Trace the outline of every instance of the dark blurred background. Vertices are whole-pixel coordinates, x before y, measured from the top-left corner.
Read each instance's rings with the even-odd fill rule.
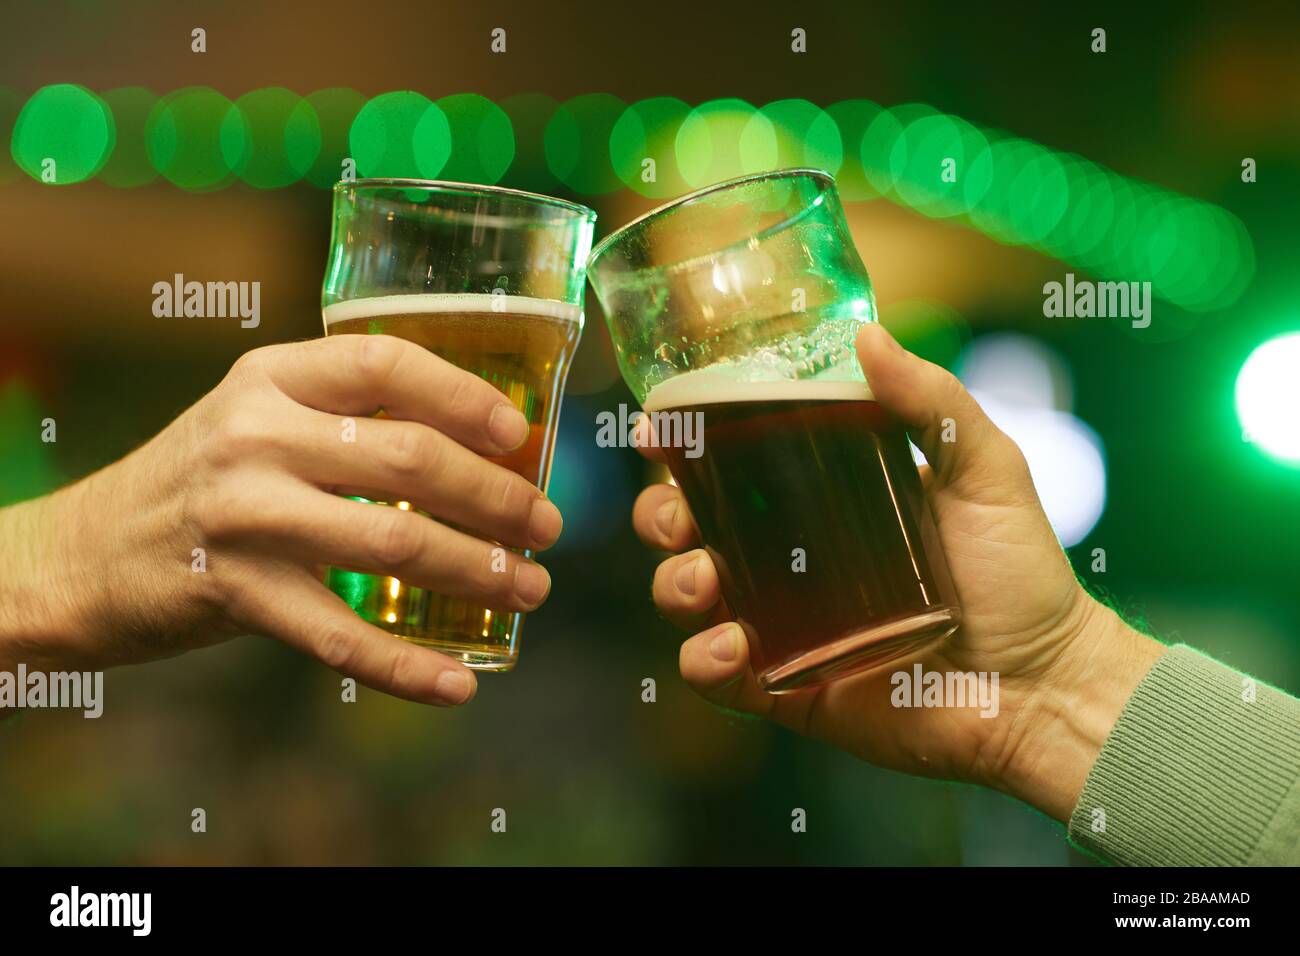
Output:
[[[1236,269],[1240,288],[1199,312],[1157,299],[1149,335],[1116,320],[1043,318],[1043,283],[1089,269],[1052,255],[1052,243],[981,227],[978,218],[928,216],[896,196],[847,195],[851,225],[873,279],[883,320],[910,345],[953,367],[996,406],[1013,434],[1027,404],[1056,414],[1057,432],[1024,431],[1036,477],[1080,576],[1161,637],[1188,642],[1293,693],[1300,689],[1300,491],[1294,449],[1300,408],[1287,378],[1255,383],[1280,403],[1266,422],[1241,421],[1236,380],[1253,349],[1300,328],[1295,220],[1300,210],[1300,12],[1277,5],[1114,4],[1075,10],[990,5],[777,3],[645,4],[203,3],[124,1],[11,5],[0,39],[0,504],[44,493],[128,453],[218,382],[238,354],[260,345],[316,336],[331,197],[313,181],[262,189],[235,175],[186,189],[162,175],[137,185],[39,183],[7,147],[24,103],[50,84],[79,84],[95,94],[141,86],[156,96],[206,86],[233,100],[259,89],[419,92],[432,100],[470,92],[502,105],[514,123],[515,155],[499,182],[566,195],[599,210],[598,237],[659,202],[609,175],[610,152],[585,147],[574,174],[546,155],[544,129],[565,102],[598,91],[629,105],[653,96],[706,101],[915,104],[1091,161],[1118,177],[1211,204],[1240,226],[1235,267],[1204,249],[1203,270]],[[648,596],[655,557],[640,548],[629,529],[629,506],[648,475],[633,451],[595,447],[594,415],[632,400],[619,379],[599,309],[589,298],[586,330],[565,402],[552,493],[566,513],[566,538],[548,558],[554,596],[525,626],[520,667],[508,676],[484,675],[472,707],[444,713],[362,690],[357,705],[340,705],[337,675],[255,636],[167,662],[108,673],[104,717],[37,711],[0,722],[0,863],[1083,864],[1055,823],[999,795],[877,770],[823,745],[712,709],[684,687],[676,673],[678,635],[655,615]],[[262,324],[154,318],[151,287],[173,276],[261,281]],[[117,130],[119,161],[140,145],[123,110]],[[58,444],[33,444],[44,416],[58,420]],[[494,807],[509,811],[509,836],[489,832]],[[586,98],[569,114],[589,118],[609,103]],[[844,181],[862,174],[846,135]],[[808,833],[791,833],[791,809],[807,809]],[[190,832],[193,807],[207,810],[208,833]],[[807,53],[791,53],[791,29],[807,30]],[[507,29],[507,53],[489,51],[495,27]],[[644,678],[656,679],[658,703],[641,703]],[[1090,51],[1095,27],[1108,31],[1105,54]],[[193,28],[206,30],[206,53],[191,52]],[[1245,157],[1257,161],[1258,182],[1242,182]],[[1092,572],[1094,549],[1105,549],[1106,572]]]

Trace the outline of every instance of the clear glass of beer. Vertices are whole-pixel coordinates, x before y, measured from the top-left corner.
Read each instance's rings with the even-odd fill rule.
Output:
[[[877,320],[872,287],[850,235],[832,177],[817,170],[787,170],[738,179],[701,190],[653,211],[604,239],[594,251],[588,273],[606,314],[622,375],[645,412],[718,570],[725,602],[748,637],[752,670],[771,694],[795,691],[905,657],[950,634],[960,624],[959,608],[904,428],[876,403],[857,360],[854,343],[861,324]],[[670,438],[694,433],[703,437],[688,449]]]
[[[555,198],[501,188],[445,182],[373,179],[339,183],[334,189],[332,238],[322,297],[325,334],[388,334],[411,341],[490,382],[511,399],[530,421],[530,437],[519,450],[494,460],[546,490],[554,448],[562,390],[582,330],[586,259],[591,247],[595,213],[586,207]],[[473,601],[440,596],[397,579],[332,567],[326,583],[366,620],[412,642],[435,648],[476,669],[506,671],[516,664],[523,614],[479,606]],[[410,509],[409,501],[375,503]]]

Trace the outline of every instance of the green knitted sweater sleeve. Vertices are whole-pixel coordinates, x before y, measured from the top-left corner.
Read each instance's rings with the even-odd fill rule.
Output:
[[[1069,821],[1069,837],[1077,845],[1114,863],[1125,865],[1300,865],[1300,700],[1246,676],[1186,646],[1174,646],[1160,658],[1126,704],[1091,771]]]

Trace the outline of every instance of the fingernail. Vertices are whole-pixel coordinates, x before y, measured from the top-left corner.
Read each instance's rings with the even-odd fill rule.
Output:
[[[523,445],[528,436],[529,429],[526,417],[512,405],[503,403],[497,405],[491,413],[488,425],[489,434],[494,442],[501,448],[507,451],[512,451]]]
[[[435,683],[435,693],[437,697],[448,704],[454,705],[463,703],[468,700],[472,692],[472,684],[470,676],[461,670],[447,670],[440,674]]]
[[[551,581],[548,573],[539,565],[531,562],[521,561],[517,568],[515,580],[515,592],[528,608],[532,609],[541,604],[549,592]]]
[[[675,585],[680,592],[689,596],[694,595],[696,587],[696,575],[700,559],[697,557],[681,567],[674,576]]]
[[[657,511],[655,517],[655,524],[665,538],[671,538],[676,513],[679,507],[679,501],[675,498],[662,505]]]
[[[563,521],[560,511],[551,501],[544,497],[538,497],[532,505],[529,522],[529,534],[535,546],[539,548],[549,547],[557,541],[562,531]]]
[[[737,627],[732,624],[726,624],[712,640],[709,645],[710,655],[716,660],[723,662],[730,662],[736,658],[739,650],[738,643]]]

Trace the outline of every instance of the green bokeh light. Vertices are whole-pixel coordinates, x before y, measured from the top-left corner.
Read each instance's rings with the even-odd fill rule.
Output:
[[[542,193],[552,193],[561,185],[550,169],[546,159],[545,132],[559,104],[553,97],[538,93],[525,93],[506,98],[500,105],[511,121],[516,146],[514,161],[502,179],[505,184],[517,188]]]
[[[1159,207],[1163,202],[1165,193],[1150,184],[1131,181],[1130,206],[1122,220],[1123,232],[1118,235],[1113,251],[1113,260],[1108,271],[1118,277],[1134,279],[1141,275],[1150,278],[1150,261],[1148,243],[1159,216]]]
[[[890,175],[899,200],[928,216],[948,217],[964,213],[986,193],[992,180],[992,166],[981,159],[989,150],[983,134],[961,118],[940,114],[915,116],[900,131],[891,149],[888,162]]]
[[[1255,274],[1254,244],[1239,219],[1219,207],[1119,175],[1085,159],[947,115],[922,102],[884,108],[866,99],[842,100],[823,109],[806,99],[781,99],[757,109],[741,99],[718,99],[694,107],[675,97],[652,97],[629,106],[603,93],[580,95],[562,104],[543,94],[513,95],[498,105],[475,93],[447,96],[435,103],[412,91],[386,93],[368,102],[353,89],[329,88],[301,97],[281,87],[251,91],[234,104],[210,87],[189,87],[158,98],[142,87],[122,87],[100,96],[77,85],[44,86],[27,100],[0,86],[0,123],[13,119],[11,153],[19,165],[0,160],[0,183],[16,178],[19,168],[38,179],[45,159],[55,159],[56,182],[75,182],[96,174],[113,186],[141,186],[159,174],[190,191],[220,188],[238,176],[257,188],[280,188],[302,178],[325,188],[348,175],[441,178],[508,185],[546,193],[568,190],[596,196],[625,186],[649,198],[666,199],[727,179],[777,168],[809,166],[831,172],[845,201],[864,201],[884,195],[927,216],[957,217],[1000,242],[1033,246],[1106,281],[1150,281],[1157,296],[1193,314],[1220,309],[1236,301]],[[944,182],[946,160],[955,162],[956,182]]]
[[[770,121],[745,100],[731,98],[708,101],[695,108],[682,123],[676,138],[675,151],[683,178],[694,188],[700,187],[777,167],[778,151],[775,132]]]
[[[413,91],[396,91],[379,95],[368,101],[355,118],[349,136],[351,155],[355,161],[358,177],[407,178],[437,179],[451,155],[451,136],[449,123],[440,109],[426,97]]]
[[[233,175],[222,153],[220,139],[222,126],[233,105],[229,99],[209,87],[188,87],[165,95],[155,105],[146,124],[146,142],[150,162],[163,177],[181,188],[193,191],[207,191],[221,188],[233,181]]]
[[[1219,266],[1217,229],[1201,213],[1201,204],[1193,200],[1162,190],[1157,201],[1149,208],[1140,227],[1144,234],[1141,275],[1151,281],[1155,292],[1163,297],[1177,299],[1185,303],[1195,298],[1197,288],[1205,283],[1206,273]]]
[[[844,163],[844,147],[839,128],[827,112],[809,101],[801,99],[784,99],[767,104],[759,109],[759,117],[766,120],[775,134],[777,153],[775,168],[807,167],[824,170],[835,177]],[[764,130],[756,117],[747,124],[744,135],[756,138],[764,136]],[[763,144],[755,141],[750,149],[762,148]]]
[[[1205,311],[1222,309],[1236,302],[1254,277],[1256,263],[1253,244],[1244,224],[1235,216],[1220,208],[1214,207],[1208,211],[1209,218],[1217,225],[1220,247],[1223,251],[1217,268],[1197,290],[1192,307]]]
[[[657,97],[639,101],[627,107],[611,130],[609,148],[611,164],[620,181],[630,189],[648,198],[664,199],[677,196],[690,190],[691,186],[682,176],[677,163],[676,138],[681,126],[691,111],[691,107],[682,100],[671,97]]]
[[[837,126],[843,146],[844,158],[837,177],[838,192],[845,201],[863,201],[878,198],[880,193],[872,184],[864,171],[860,146],[867,130],[878,116],[883,112],[883,108],[869,99],[842,100],[826,108],[826,114]]]
[[[903,124],[894,114],[892,110],[881,110],[872,120],[863,133],[860,143],[860,160],[863,174],[876,195],[887,197],[893,196],[894,182],[892,170],[892,155],[903,129]]]
[[[626,109],[623,101],[609,94],[593,93],[575,97],[558,106],[547,125],[544,136],[544,149],[549,169],[556,179],[581,195],[600,195],[615,191],[623,185],[612,165],[609,144],[612,131]]]
[[[1091,252],[1102,242],[1113,220],[1115,202],[1106,173],[1093,163],[1076,156],[1066,157],[1066,172],[1069,179],[1071,200],[1069,208],[1056,227],[1043,241],[1044,247],[1061,258],[1088,266]]]
[[[1011,184],[1008,209],[1011,226],[1018,242],[1024,244],[1039,244],[1056,226],[1065,213],[1070,201],[1069,183],[1059,156],[1036,143],[1025,141],[1028,145],[1018,156],[1021,167]]]
[[[220,132],[220,146],[225,163],[241,180],[258,189],[281,188],[298,181],[315,162],[321,150],[321,126],[314,109],[303,106],[303,99],[288,89],[274,87],[252,91],[240,97],[225,117]]]
[[[447,119],[451,133],[451,155],[441,173],[442,178],[460,182],[496,185],[514,161],[516,146],[511,120],[507,113],[490,100],[477,94],[457,94],[438,99],[437,105]]]
[[[107,161],[115,146],[116,130],[111,111],[101,98],[82,86],[71,84],[57,84],[40,88],[32,95],[19,113],[14,125],[11,147],[13,157],[18,166],[36,181],[59,185],[81,182],[93,177]]]
[[[1136,181],[1108,172],[1107,178],[1114,201],[1114,212],[1110,227],[1099,245],[1094,258],[1096,270],[1102,274],[1115,274],[1120,268],[1129,247],[1133,241],[1137,228],[1139,209],[1139,200],[1148,187]]]
[[[158,173],[150,161],[146,133],[149,118],[158,101],[157,95],[143,87],[121,87],[103,93],[103,99],[113,113],[117,130],[117,142],[112,154],[98,174],[100,180],[114,187],[127,188],[142,186],[157,179]]]
[[[980,163],[988,168],[981,173],[987,177],[988,185],[982,197],[971,205],[969,214],[971,222],[979,229],[1000,243],[1018,243],[1023,241],[1012,220],[1012,204],[1018,180],[1023,169],[1022,157],[1028,154],[1031,144],[1019,138],[994,134],[990,139],[989,147]]]
[[[314,114],[316,127],[319,131],[319,147],[315,159],[302,175],[306,181],[320,188],[329,188],[342,179],[345,171],[344,164],[351,156],[349,137],[353,122],[365,104],[366,98],[355,90],[344,87],[334,87],[316,91],[305,97],[295,108],[295,114],[289,122],[311,122],[304,117],[299,118],[299,114]]]

